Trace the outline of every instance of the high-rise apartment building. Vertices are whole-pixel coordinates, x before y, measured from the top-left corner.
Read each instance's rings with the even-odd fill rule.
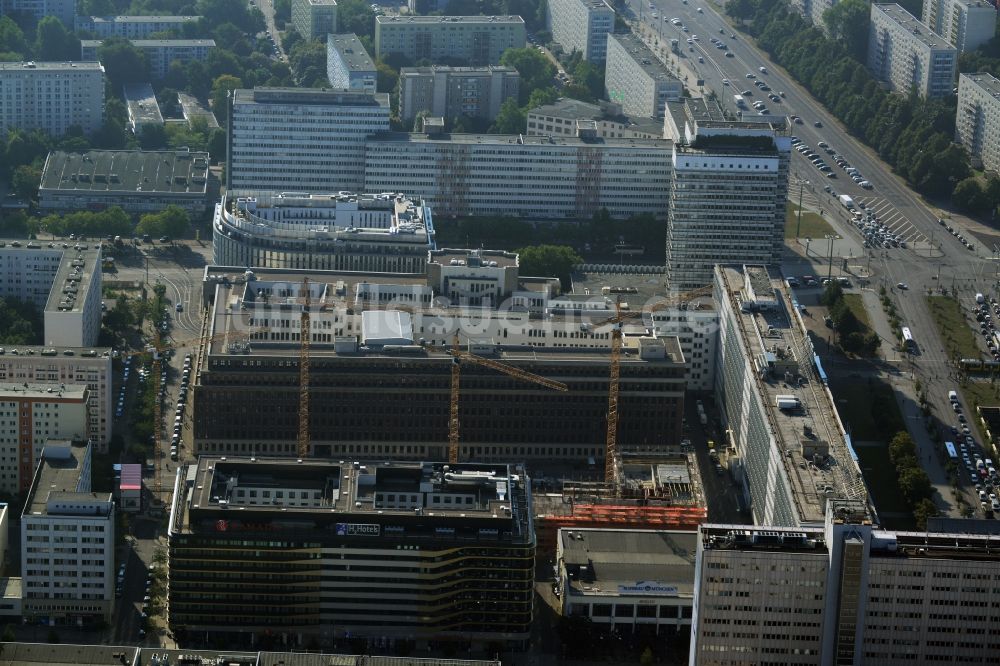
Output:
[[[956,138],[968,151],[974,163],[989,171],[1000,173],[1000,80],[988,73],[963,74],[959,76],[958,108],[956,119]]]
[[[842,422],[814,361],[815,355],[799,312],[781,279],[771,276],[765,266],[716,266],[714,275],[719,324],[715,395],[724,432],[735,455],[730,455],[730,467],[743,495],[743,505],[750,508],[755,524],[793,527],[822,524],[827,503],[839,497],[865,503],[869,495]]]
[[[492,121],[499,113],[501,106],[506,99],[519,97],[520,76],[516,68],[503,66],[469,67],[431,66],[427,67],[405,67],[400,70],[399,83],[399,113],[402,121],[411,122],[422,110],[431,116],[449,119],[465,116]]]
[[[100,329],[102,288],[100,251],[82,245],[61,247],[53,243],[46,246],[31,241],[24,247],[0,246],[0,296],[7,296],[31,303],[42,312],[44,326],[44,344],[49,347],[88,347],[96,344]]]
[[[69,31],[73,30],[77,4],[76,0],[4,0],[2,6],[5,14],[12,12],[22,12],[31,16],[36,22],[47,16],[53,16],[59,19]]]
[[[45,446],[40,462],[35,469],[21,519],[21,551],[23,611],[26,622],[47,624],[85,624],[110,622],[114,608],[115,526],[115,506],[110,493],[96,493],[91,490],[91,448],[89,444],[54,442]]]
[[[629,116],[655,118],[663,118],[667,100],[676,101],[682,98],[683,86],[680,80],[668,71],[666,67],[639,37],[632,33],[622,34],[607,34],[607,57],[605,69],[605,87],[609,99],[620,104],[624,113]]]
[[[375,64],[356,35],[352,33],[344,34],[327,34],[327,76],[332,88],[357,89],[375,93],[377,82],[377,76]]]
[[[122,16],[76,16],[75,21],[76,30],[90,33],[93,37],[102,39],[115,36],[130,39],[148,39],[152,34],[173,31],[183,31],[187,25],[193,26],[202,16],[158,16],[124,15]]]
[[[887,531],[874,526],[863,506],[834,499],[828,503],[824,524],[806,527],[704,525],[699,529],[690,666],[745,664],[895,666],[938,663],[993,664],[1000,653],[1000,640],[995,631],[1000,614],[995,600],[1000,586],[1000,537],[995,534]]]
[[[868,67],[879,81],[885,83],[895,92],[907,94],[914,89],[921,97],[940,97],[952,94],[959,52],[945,38],[920,21],[898,4],[878,4],[872,3],[870,13]]]
[[[510,48],[523,48],[526,42],[525,21],[519,16],[397,16],[378,15],[375,20],[375,49],[377,58],[384,58],[391,54],[398,54],[412,61],[426,59],[437,64],[443,59],[458,61],[472,66],[497,65],[504,51]]]
[[[285,88],[257,88],[234,91],[228,133],[228,189],[246,189],[327,193],[343,191],[365,191],[365,140],[371,134],[389,130],[390,103],[387,94],[355,90],[320,90]],[[373,191],[399,191],[395,187]]]
[[[321,39],[326,35],[337,32],[337,0],[291,0],[291,14],[292,24],[300,35],[306,40]]]
[[[0,383],[0,485],[0,490],[12,494],[24,493],[30,488],[34,471],[41,460],[43,447],[51,439],[87,441],[89,392],[85,385],[73,384],[50,385],[52,384]]]
[[[71,126],[79,126],[88,134],[96,131],[103,125],[105,83],[103,66],[94,57],[93,62],[0,62],[0,131],[5,132],[10,129],[40,129],[54,137],[63,136]]]
[[[388,133],[368,139],[365,149],[365,192],[400,191],[421,199],[438,215],[471,216],[492,216],[501,208],[507,215],[531,219],[588,218],[599,208],[606,208],[613,217],[622,219],[645,213],[662,217],[666,210],[670,179],[670,143],[662,140],[597,139],[593,123],[578,136],[562,137],[482,134],[455,134],[439,136],[420,134]]]
[[[20,346],[13,348],[8,346],[0,351],[0,383],[37,385],[56,388],[70,384],[87,386],[88,392],[86,431],[82,435],[91,441],[97,453],[106,453],[113,426],[112,415],[113,380],[111,350],[106,348],[76,348],[33,346]]]
[[[535,540],[530,482],[523,466],[496,464],[445,464],[426,462],[344,462],[208,455],[178,470],[169,526],[169,624],[173,631],[207,632],[226,638],[287,632],[296,643],[315,642],[328,648],[335,639],[414,640],[421,651],[433,640],[469,641],[483,648],[495,642],[520,647],[529,639],[533,613]]]
[[[551,0],[547,6],[547,21],[554,41],[561,45],[566,53],[579,52],[584,60],[600,63],[605,60],[608,46],[606,37],[614,30],[615,12],[606,0]]]
[[[221,203],[216,206],[213,222],[213,256],[215,265],[294,269],[411,273],[424,273],[429,250],[435,249],[433,221],[429,208],[402,195],[302,194],[265,191],[227,191]]]
[[[712,284],[713,265],[721,263],[760,263],[777,266],[783,254],[785,216],[791,146],[787,126],[753,120],[739,121],[726,120],[717,104],[709,100],[691,100],[668,104],[668,116],[665,120],[673,139],[672,178],[670,182],[666,244],[667,254],[667,282],[670,289],[684,291]]]
[[[211,51],[216,45],[214,40],[210,39],[132,39],[131,43],[146,54],[149,67],[150,76],[155,79],[161,79],[167,76],[170,65],[175,61],[185,65],[193,61],[205,61]],[[98,60],[98,52],[103,40],[81,40],[81,60]]]
[[[997,10],[995,6],[984,0],[923,0],[922,22],[955,46],[959,53],[979,48],[994,37],[996,32]]]

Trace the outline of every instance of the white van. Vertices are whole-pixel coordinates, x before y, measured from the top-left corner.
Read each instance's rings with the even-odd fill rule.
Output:
[[[949,401],[953,403],[957,403],[958,401],[958,396],[957,391],[951,389],[948,393],[948,397]]]

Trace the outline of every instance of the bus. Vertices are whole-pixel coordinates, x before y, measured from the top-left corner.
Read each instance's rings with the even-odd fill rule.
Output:
[[[746,105],[744,97],[741,95],[737,94],[733,96],[733,98],[735,103],[738,109],[746,109]]]
[[[950,441],[945,441],[944,444],[950,459],[957,459],[958,455],[954,443]]]
[[[911,352],[915,351],[916,345],[915,341],[909,328],[907,327],[902,327],[902,333],[903,343],[906,350]]]

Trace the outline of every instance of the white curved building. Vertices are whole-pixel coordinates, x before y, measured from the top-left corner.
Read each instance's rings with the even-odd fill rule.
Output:
[[[327,194],[233,190],[216,206],[213,224],[214,259],[215,265],[321,270],[411,273],[424,273],[429,250],[435,249],[433,222],[430,208],[401,194],[357,194],[346,192]]]

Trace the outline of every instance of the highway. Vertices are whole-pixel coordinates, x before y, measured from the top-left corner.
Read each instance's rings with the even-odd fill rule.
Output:
[[[690,89],[697,90],[693,78],[703,79],[703,94],[713,91],[727,110],[736,112],[733,96],[749,89],[754,95],[747,101],[763,100],[772,113],[800,116],[802,123],[792,125],[794,135],[815,149],[824,140],[875,186],[871,191],[860,188],[831,160],[827,160],[838,177],[829,179],[796,151],[792,155],[790,198],[797,199],[799,181],[807,181],[808,199],[819,207],[845,241],[839,242],[834,256],[847,256],[846,246],[859,249],[850,258],[872,276],[871,289],[885,288],[898,310],[903,325],[911,327],[919,343],[919,356],[901,355],[892,349],[894,340],[883,340],[882,353],[890,363],[896,363],[898,371],[885,377],[895,388],[899,402],[922,458],[939,491],[938,506],[952,515],[958,515],[940,461],[940,442],[931,441],[915,409],[917,380],[922,384],[943,433],[956,423],[946,393],[957,385],[953,369],[923,295],[945,289],[957,291],[964,309],[976,291],[995,294],[996,266],[989,250],[967,233],[974,242],[971,251],[938,223],[938,216],[872,150],[856,139],[790,75],[773,62],[713,4],[699,0],[652,0],[652,10],[649,0],[627,0],[634,19],[642,19],[639,31],[652,49],[667,62],[678,63]],[[863,239],[850,220],[850,216],[833,194],[846,194],[870,207],[908,241],[908,249],[861,248]],[[824,243],[814,243],[812,256],[804,256],[790,240],[786,273],[790,264],[803,271],[821,261]],[[780,103],[773,102],[753,85],[748,73],[765,82],[775,93],[784,92]],[[877,305],[867,308],[877,330],[889,330],[875,297],[865,300]],[[713,36],[725,43],[732,57],[711,43]],[[969,486],[963,483],[971,506],[979,506]],[[678,39],[679,55],[670,55],[670,39]],[[906,282],[909,289],[896,289],[899,282]],[[671,24],[676,17],[683,26]]]

